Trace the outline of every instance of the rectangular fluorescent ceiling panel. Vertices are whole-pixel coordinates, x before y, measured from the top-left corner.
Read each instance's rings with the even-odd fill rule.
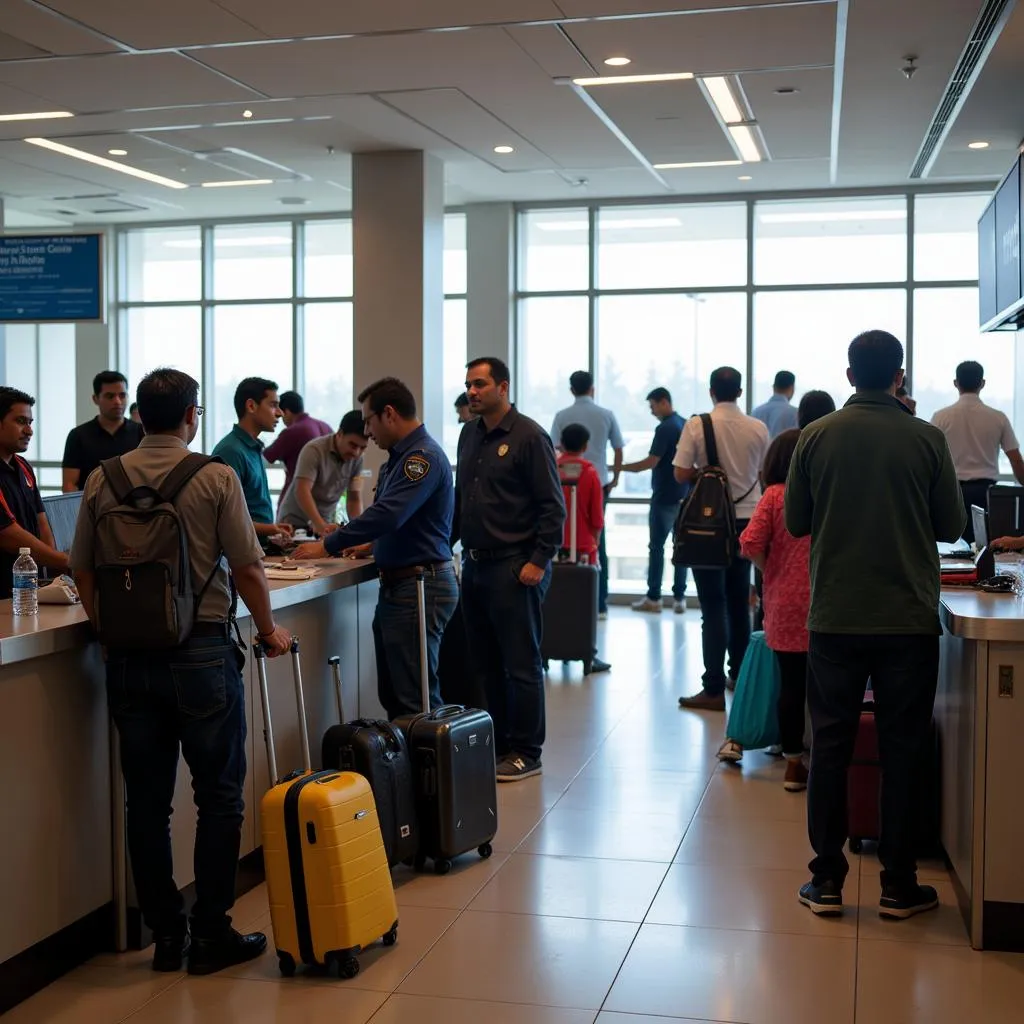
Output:
[[[653,165],[656,170],[665,170],[718,167],[733,166],[742,165],[743,160],[721,160],[719,161],[685,162],[677,163],[662,163]]]
[[[902,210],[868,210],[866,211],[836,211],[780,213],[759,213],[759,220],[763,223],[785,224],[842,222],[881,221],[906,220],[906,212]]]
[[[689,80],[694,78],[693,73],[668,73],[664,74],[603,76],[590,78],[576,78],[572,79],[573,84],[583,87],[618,84],[634,84]]]
[[[738,151],[744,162],[760,162],[762,158],[760,150],[751,127],[747,125],[729,125],[728,130]]]
[[[601,219],[600,228],[601,232],[613,230],[631,230],[647,228],[662,228],[682,226],[682,222],[676,217],[653,217],[649,218],[626,218],[614,220]],[[585,221],[550,221],[539,222],[535,225],[538,230],[549,232],[587,231],[589,224]]]
[[[237,187],[256,186],[273,184],[273,179],[242,179],[240,180],[216,181],[202,183],[202,188],[218,188]]]
[[[739,123],[745,121],[746,119],[735,97],[727,79],[723,77],[709,77],[701,80],[706,90],[722,119],[727,125]]]
[[[188,185],[129,165],[90,153],[45,138],[26,138],[24,142],[102,167],[113,170],[172,189],[187,189]]]
[[[66,111],[51,111],[49,112],[23,113],[9,114],[0,114],[0,122],[11,122],[52,119],[67,118],[75,117],[73,113]]]

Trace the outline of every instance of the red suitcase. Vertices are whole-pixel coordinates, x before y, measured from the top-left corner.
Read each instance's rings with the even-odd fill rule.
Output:
[[[847,776],[847,807],[849,846],[851,852],[857,854],[861,852],[863,839],[876,840],[880,833],[880,812],[879,805],[881,782],[881,770],[876,725],[872,702],[865,702],[862,712],[852,760]]]

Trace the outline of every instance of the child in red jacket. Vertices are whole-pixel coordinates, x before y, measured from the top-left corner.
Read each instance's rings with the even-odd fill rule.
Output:
[[[578,560],[597,566],[600,533],[604,526],[603,496],[601,483],[594,466],[582,456],[590,439],[589,431],[582,425],[574,423],[563,428],[561,438],[562,453],[557,460],[562,483],[567,515],[562,546],[568,550],[571,542],[569,514],[571,510],[571,495],[572,487],[565,485],[564,481],[571,477],[579,480],[575,487],[577,494],[576,535]]]

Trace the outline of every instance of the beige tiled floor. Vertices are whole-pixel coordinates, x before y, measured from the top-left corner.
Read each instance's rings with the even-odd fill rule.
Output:
[[[782,765],[762,754],[747,754],[740,769],[719,767],[714,757],[724,729],[724,716],[678,712],[675,697],[699,686],[699,615],[647,617],[616,608],[603,630],[602,651],[615,665],[612,673],[582,681],[578,666],[554,669],[548,688],[549,736],[543,778],[500,789],[500,830],[489,862],[468,855],[444,878],[401,869],[394,874],[402,923],[396,948],[374,947],[363,956],[361,974],[349,983],[308,975],[282,980],[273,956],[208,979],[153,975],[146,954],[99,958],[6,1015],[11,1024],[278,1024],[400,1024],[668,1024],[672,1020],[742,1024],[1019,1024],[1024,1017],[1024,956],[972,952],[942,865],[922,864],[922,876],[939,888],[941,911],[906,922],[883,922],[876,913],[878,863],[872,852],[854,859],[846,890],[847,913],[840,921],[817,919],[795,902],[808,860],[803,797],[782,791]],[[270,928],[263,888],[242,897],[235,911],[240,927]]]

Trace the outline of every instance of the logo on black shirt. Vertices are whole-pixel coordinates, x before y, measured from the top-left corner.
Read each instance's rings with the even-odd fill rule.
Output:
[[[407,479],[413,482],[418,482],[426,477],[430,469],[430,464],[428,460],[421,455],[411,455],[405,462],[403,468],[404,473]]]

